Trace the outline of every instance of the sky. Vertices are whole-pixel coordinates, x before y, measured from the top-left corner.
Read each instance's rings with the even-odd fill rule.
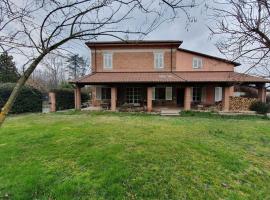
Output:
[[[182,40],[183,42],[181,46],[183,48],[211,55],[226,58],[219,51],[216,47],[214,39],[218,39],[219,38],[210,39],[210,32],[207,25],[211,25],[212,22],[210,22],[202,10],[204,8],[200,7],[198,8],[194,8],[190,13],[191,16],[196,19],[196,22],[189,23],[187,27],[187,20],[184,15],[180,15],[180,17],[171,22],[165,22],[152,32],[147,35],[144,39],[147,40]],[[76,51],[81,55],[85,57],[89,57],[89,50],[83,42],[77,41],[72,43]],[[114,40],[111,38],[105,38],[105,40]]]
[[[167,21],[162,24],[156,29],[147,35],[144,39],[147,40],[179,40],[183,41],[181,47],[187,49],[215,56],[224,57],[224,56],[220,54],[218,50],[215,46],[214,41],[210,39],[210,32],[207,26],[214,25],[209,21],[209,17],[206,16],[205,12],[201,11],[205,8],[203,6],[199,6],[191,9],[189,13],[192,18],[196,19],[195,22],[191,23],[187,26],[187,19],[185,15],[180,12],[179,17],[174,20],[175,21],[169,22]],[[78,54],[90,60],[90,52],[89,48],[85,45],[83,41],[76,40],[68,43],[70,49],[71,48],[73,53]],[[131,22],[129,22],[131,27],[133,24],[139,23],[143,20],[143,16],[139,14],[135,16],[135,21]],[[18,56],[14,58],[16,63],[22,63],[22,58]],[[100,40],[113,40],[113,38],[103,38]],[[21,1],[19,0],[13,0],[16,1]]]

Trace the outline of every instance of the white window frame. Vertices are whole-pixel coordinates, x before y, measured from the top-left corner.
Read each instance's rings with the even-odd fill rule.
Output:
[[[154,52],[154,65],[155,69],[164,69],[164,53],[162,52]]]
[[[192,66],[193,69],[201,69],[203,66],[203,62],[202,58],[197,57],[193,57]]]
[[[111,52],[104,52],[103,55],[103,68],[105,69],[109,69],[109,70],[113,69],[113,53]]]
[[[222,87],[215,87],[215,102],[223,101],[222,100]]]
[[[167,94],[165,94],[166,98],[166,100],[172,100],[172,87],[166,87],[165,91],[166,89],[165,93]]]
[[[96,100],[101,100],[101,88],[102,87],[98,86],[96,88]]]
[[[141,88],[139,87],[129,87],[127,88],[126,89],[126,99],[127,103],[132,104],[139,104],[141,100]]]

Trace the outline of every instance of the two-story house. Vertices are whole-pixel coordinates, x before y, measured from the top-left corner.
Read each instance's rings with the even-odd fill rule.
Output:
[[[241,64],[224,59],[179,48],[183,41],[166,41],[133,41],[95,42],[85,43],[91,50],[91,64],[92,72],[88,75],[70,82],[76,84],[75,95],[75,108],[80,110],[81,104],[81,88],[86,85],[91,85],[94,87],[93,98],[93,105],[98,106],[104,102],[110,103],[110,109],[114,111],[119,107],[126,104],[137,106],[145,107],[149,112],[156,108],[161,108],[165,106],[178,107],[187,110],[191,109],[193,105],[200,104],[210,105],[216,102],[222,101],[222,108],[225,112],[229,110],[229,98],[233,93],[233,86],[236,84],[254,84],[258,89],[259,93],[258,97],[261,101],[265,101],[266,97],[265,83],[269,82],[269,80],[234,72],[234,68]]]

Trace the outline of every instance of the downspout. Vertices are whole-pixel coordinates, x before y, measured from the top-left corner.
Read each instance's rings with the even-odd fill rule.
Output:
[[[172,71],[172,64],[173,66],[172,61],[172,57],[173,59],[172,52],[172,45],[171,47],[171,73]]]
[[[96,50],[96,45],[95,47],[95,72],[97,72],[97,66],[96,53],[97,53]]]

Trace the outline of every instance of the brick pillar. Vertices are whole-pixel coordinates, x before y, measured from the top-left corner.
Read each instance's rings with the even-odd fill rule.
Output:
[[[229,111],[229,104],[231,89],[231,87],[223,87],[222,92],[223,92],[222,97],[222,111],[227,111],[225,112]]]
[[[56,112],[56,96],[54,92],[50,92],[49,95],[50,110],[50,112]]]
[[[186,87],[185,89],[184,104],[184,110],[190,110],[191,108],[191,87]]]
[[[76,87],[74,92],[75,108],[76,110],[80,110],[81,108],[81,88],[77,86]]]
[[[112,111],[116,111],[117,103],[117,88],[116,87],[112,87],[111,90],[111,109]]]
[[[151,87],[147,87],[147,112],[151,112],[152,110],[152,104],[153,96],[152,98],[153,93],[152,92],[153,88]]]
[[[263,86],[262,86],[258,88],[258,100],[265,103],[266,101],[266,88]]]

